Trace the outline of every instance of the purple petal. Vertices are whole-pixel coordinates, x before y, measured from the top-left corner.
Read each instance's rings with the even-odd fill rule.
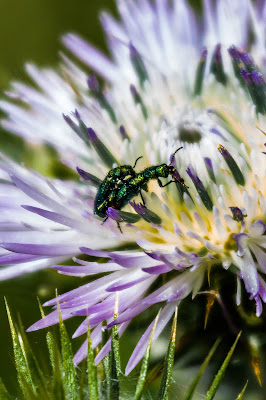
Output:
[[[140,273],[143,271],[139,270],[141,271],[136,271],[133,275],[129,274],[128,274],[122,279],[114,283],[107,288],[106,289],[107,292],[111,292],[120,291],[127,289],[145,280],[150,279],[150,275],[145,273]]]
[[[148,266],[152,263],[147,256],[142,254],[142,253],[137,254],[137,253],[130,255],[131,256],[126,255],[110,253],[110,255],[113,261],[118,264],[124,267],[125,268],[138,268],[144,265]]]
[[[116,65],[114,64],[102,53],[74,34],[68,34],[63,37],[63,42],[65,46],[69,48],[71,52],[72,52],[85,63],[95,71],[99,73],[102,77],[111,82],[117,81],[119,76]]]
[[[87,338],[75,355],[73,360],[75,365],[77,365],[87,356],[88,350],[88,342]],[[98,326],[94,328],[95,329],[91,332],[92,348],[93,348],[97,347],[100,342],[101,342],[102,334],[101,335],[102,326],[100,323]]]
[[[40,259],[40,257],[35,255],[17,254],[11,253],[0,257],[0,265],[2,266],[16,264],[32,261],[38,259]]]
[[[55,269],[60,273],[67,275],[78,276],[82,277],[91,275],[95,275],[100,273],[113,272],[111,271],[121,270],[122,268],[116,264],[110,263],[101,264],[94,262],[96,263],[91,263],[87,262],[87,264],[83,265],[76,265],[72,266],[62,265],[58,265],[50,266]],[[78,262],[77,261],[77,260],[74,256],[74,261]],[[1,257],[0,259],[0,265],[1,263]]]
[[[115,295],[109,295],[109,297],[105,298],[102,302],[98,303],[75,312],[74,315],[81,316],[85,316],[89,315],[91,319],[91,315],[101,312],[104,308],[105,312],[107,310],[114,312],[115,303],[116,299]],[[77,331],[74,333],[75,337],[78,336],[77,332],[80,335],[84,333],[84,331],[80,333],[80,328],[82,324],[81,324]],[[118,311],[120,312],[124,311],[125,306],[124,305],[124,301],[123,304],[120,301],[119,306],[123,309]],[[121,303],[122,304],[122,308],[121,305]]]
[[[249,247],[252,251],[261,269],[265,274],[266,272],[266,252],[263,250],[258,246],[254,243],[250,242]],[[1,262],[1,258],[0,260]]]
[[[191,179],[195,185],[196,187],[200,187],[201,189],[205,189],[202,182],[196,174],[192,166],[189,166],[186,170],[186,171]]]
[[[114,314],[114,310],[112,309],[108,310],[103,310],[103,311],[96,314],[91,317],[90,316],[91,325],[93,326],[103,322],[106,321],[110,320],[113,316]]]
[[[254,63],[252,56],[248,53],[244,51],[238,51],[238,54],[241,60],[245,66],[255,66]]]
[[[250,76],[254,84],[260,86],[265,86],[265,82],[263,78],[262,74],[256,71],[252,71],[250,74]]]
[[[100,88],[99,83],[95,75],[93,74],[89,75],[89,76],[87,80],[87,83],[90,90],[93,92],[99,93],[100,92]]]
[[[107,342],[100,351],[97,355],[95,359],[95,364],[98,365],[109,351],[110,351],[111,347],[111,338],[109,338]],[[124,332],[129,324],[129,322],[122,324],[118,327],[119,335],[120,338]]]
[[[79,250],[85,254],[92,256],[99,257],[111,258],[114,262],[124,267],[125,268],[137,268],[143,266],[143,264],[147,264],[148,267],[151,263],[152,264],[147,256],[140,252],[136,253],[124,253],[124,255],[121,251],[120,253],[111,252],[96,250],[84,247],[81,247]]]
[[[213,172],[213,166],[212,161],[209,157],[205,157],[204,160],[207,167],[207,168]]]
[[[245,81],[248,85],[252,84],[252,80],[250,74],[244,70],[242,69],[241,68],[240,72],[243,77]]]
[[[110,218],[116,221],[121,222],[123,221],[120,216],[119,214],[119,210],[117,210],[111,207],[109,207],[106,213]]]
[[[236,62],[239,62],[240,61],[240,57],[238,49],[233,45],[228,49],[228,52],[233,60]]]
[[[100,257],[110,258],[109,253],[105,251],[97,250],[85,247],[80,247],[80,251],[83,253],[91,256]]]
[[[250,224],[249,229],[249,233],[252,237],[255,236],[259,236],[263,235],[266,229],[266,227],[265,223],[261,220],[258,220],[253,223]]]
[[[55,324],[59,323],[59,318],[58,311],[56,308],[56,310],[52,312],[48,315],[43,318],[37,322],[35,323],[27,329],[27,332],[29,332],[45,328]],[[72,317],[72,313],[71,310],[61,310],[62,319],[64,320],[68,319]]]
[[[116,324],[120,324],[129,320],[130,320],[137,315],[141,313],[148,308],[149,308],[149,304],[142,304],[140,299],[142,299],[145,293],[149,288],[156,278],[154,277],[150,280],[145,281],[142,283],[137,287],[136,286],[134,301],[134,305],[129,307],[114,320],[107,325],[108,329],[114,325]]]
[[[258,272],[251,255],[249,250],[246,250],[242,258],[241,259],[241,273],[243,281],[244,281],[247,292],[251,294],[253,297],[257,295],[259,290],[259,279]]]
[[[262,277],[260,275],[259,278],[259,284],[260,286],[259,291],[259,295],[265,304],[266,302],[266,283]]]
[[[87,332],[88,327],[88,323],[87,319],[88,313],[84,314],[86,315],[80,315],[82,316],[86,316],[85,320],[81,323],[72,336],[72,338],[76,338]],[[101,324],[100,325],[101,327]]]
[[[111,322],[107,325],[108,329],[117,324],[120,324],[129,321],[136,316],[140,314],[148,308],[151,306],[148,304],[141,304],[140,302],[135,305],[129,308],[120,315],[113,321]]]
[[[160,296],[162,292],[165,296],[164,300],[166,301],[167,299],[167,289],[171,289],[173,290],[169,293],[172,294],[175,289],[174,288],[172,289],[173,285],[173,280],[172,280],[153,292],[145,298],[132,307],[128,309],[116,318],[116,320],[108,325],[108,328],[112,326],[116,323],[119,323],[127,321],[129,319],[131,319],[137,315],[141,313],[148,308],[153,304],[153,299],[158,297],[159,296]],[[155,280],[156,276],[152,279]],[[149,287],[152,284],[150,283]]]
[[[86,293],[77,297],[64,302],[60,303],[60,307],[63,309],[74,308],[78,307],[80,310],[81,306],[83,308],[101,301],[105,298],[107,294],[106,291],[106,285],[102,286],[101,290],[97,288],[97,289],[89,291]]]
[[[53,200],[49,197],[40,192],[40,191],[29,185],[15,175],[10,176],[15,185],[31,198],[41,204],[60,213],[65,212],[67,215],[69,212],[63,205]]]
[[[130,358],[126,367],[125,373],[126,377],[135,367],[143,357],[145,353],[146,349],[148,345],[151,333],[155,320],[149,325],[149,327],[142,336],[135,348]],[[172,303],[164,307],[160,314],[157,325],[154,332],[152,343],[155,341],[165,327],[175,311],[176,305]]]
[[[12,243],[0,243],[0,246],[8,250],[13,252],[26,254],[37,255],[48,257],[55,256],[65,256],[72,255],[78,252],[78,247],[76,246],[65,245],[59,244],[49,245],[43,244],[45,245],[34,244]]]
[[[170,268],[166,265],[165,264],[161,264],[153,267],[146,268],[142,268],[143,271],[148,273],[149,274],[153,274],[157,275],[169,272],[173,269],[171,268]]]
[[[93,281],[85,285],[79,287],[61,295],[44,303],[43,306],[52,306],[57,304],[57,298],[60,303],[62,302],[64,304],[66,301],[75,300],[80,297],[84,295],[89,295],[87,294],[93,292],[91,291],[99,290],[110,283],[115,279],[116,279],[116,275],[114,276],[115,273],[103,277]],[[117,277],[119,276],[118,274]]]
[[[31,212],[41,216],[45,218],[58,223],[72,228],[80,232],[88,233],[88,229],[85,228],[86,223],[85,225],[80,219],[80,221],[67,217],[58,213],[53,212],[36,207],[35,207],[24,205],[21,207]]]
[[[237,251],[238,256],[243,256],[246,246],[247,248],[247,244],[249,237],[250,236],[246,233],[242,233],[234,235],[234,238],[236,242],[238,249],[238,253]]]
[[[186,288],[184,287],[182,287],[180,288],[167,299],[167,303],[170,303],[174,301],[176,302],[178,300],[184,297],[184,293],[186,293]]]
[[[123,139],[129,138],[125,128],[122,124],[119,129],[121,135]]]
[[[256,302],[256,316],[259,317],[261,316],[263,308],[262,310],[262,303],[260,298],[259,295],[255,296],[254,298]]]

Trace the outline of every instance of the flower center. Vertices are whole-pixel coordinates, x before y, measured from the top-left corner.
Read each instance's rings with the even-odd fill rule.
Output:
[[[188,143],[199,143],[202,137],[201,133],[196,129],[191,128],[187,128],[183,126],[179,128],[179,137],[180,141]]]

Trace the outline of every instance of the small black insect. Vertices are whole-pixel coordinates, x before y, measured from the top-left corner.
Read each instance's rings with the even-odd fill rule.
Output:
[[[133,167],[125,166],[127,169],[126,179],[120,179],[111,178],[111,183],[106,181],[108,176],[113,176],[113,170],[109,171],[106,177],[102,183],[96,195],[94,206],[94,213],[101,217],[105,217],[103,223],[109,218],[106,214],[109,207],[119,210],[126,206],[131,199],[140,194],[143,204],[146,205],[141,192],[143,190],[148,191],[148,182],[153,179],[156,179],[160,187],[164,187],[173,182],[177,182],[184,185],[184,182],[182,178],[177,178],[177,171],[171,164],[175,155],[182,147],[180,147],[173,154],[169,165],[163,164],[155,166],[151,166],[138,173],[133,170],[139,157],[136,161]],[[165,184],[164,186],[159,178],[166,178],[171,175],[173,179]],[[106,190],[106,184],[108,187]]]

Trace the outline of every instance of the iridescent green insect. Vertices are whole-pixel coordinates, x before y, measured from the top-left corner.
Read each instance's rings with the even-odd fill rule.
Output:
[[[183,147],[179,147],[173,154],[169,165],[164,164],[148,167],[142,171],[134,174],[125,181],[121,181],[115,185],[113,191],[105,192],[105,196],[101,196],[102,203],[99,200],[98,192],[95,201],[94,213],[102,217],[106,217],[104,223],[108,217],[106,213],[109,207],[120,210],[127,205],[129,201],[139,194],[141,196],[144,206],[145,204],[141,191],[143,190],[148,191],[148,187],[147,185],[150,180],[156,179],[160,187],[164,187],[173,182],[178,182],[184,186],[184,182],[182,178],[177,178],[177,171],[171,164],[177,151]],[[167,178],[170,174],[173,178],[172,180],[163,185],[159,178]],[[135,168],[136,162],[134,166]]]
[[[142,157],[138,157],[133,167],[129,165],[124,165],[111,169],[101,183],[97,192],[94,203],[94,213],[101,217],[106,217],[106,211],[104,205],[106,201],[109,201],[110,195],[116,191],[119,186],[125,183],[132,178],[136,176],[136,173],[134,169],[138,160]]]

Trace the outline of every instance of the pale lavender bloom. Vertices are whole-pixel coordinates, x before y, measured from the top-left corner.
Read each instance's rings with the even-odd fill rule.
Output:
[[[87,330],[87,314],[89,318],[94,348],[101,342],[102,322],[107,321],[107,328],[118,323],[121,336],[132,319],[159,302],[163,306],[152,340],[157,338],[171,318],[177,305],[187,296],[195,296],[200,290],[208,270],[214,265],[226,269],[234,267],[237,284],[237,304],[241,303],[241,285],[255,302],[257,317],[262,314],[262,302],[266,302],[266,285],[262,274],[266,272],[266,193],[264,141],[266,104],[265,81],[265,33],[266,1],[253,4],[248,0],[204,1],[202,21],[184,0],[175,0],[172,5],[166,0],[138,0],[127,2],[117,1],[121,19],[120,23],[107,14],[102,14],[102,23],[107,36],[111,54],[110,59],[75,35],[66,35],[63,40],[67,47],[109,84],[102,89],[95,75],[88,77],[64,55],[66,82],[52,70],[39,70],[31,65],[26,68],[41,91],[14,82],[11,96],[20,99],[27,107],[3,100],[0,105],[9,115],[2,125],[28,140],[49,143],[56,148],[63,162],[80,173],[81,181],[66,182],[48,179],[6,160],[2,162],[0,231],[2,265],[9,265],[0,271],[0,280],[50,266],[63,274],[81,277],[109,273],[91,282],[58,297],[63,319],[81,315],[84,319],[72,337],[82,336]],[[135,171],[140,171],[148,166],[171,162],[176,168],[174,177],[178,182],[161,189],[155,180],[149,183],[149,191],[144,193],[146,208],[135,197],[122,211],[109,206],[106,222],[94,214],[93,208],[99,182],[115,165],[132,164],[141,156]],[[143,357],[155,321],[151,321],[131,357],[126,370],[127,375]],[[59,322],[55,298],[44,305],[55,307],[53,312],[32,326],[29,330],[41,329]],[[74,358],[78,364],[88,354],[85,341]],[[110,349],[110,339],[95,359],[98,363]],[[135,250],[118,250],[119,245],[138,244]],[[80,254],[96,257],[94,262],[81,260]],[[72,256],[76,266],[60,265]],[[114,322],[113,318],[116,301],[118,305],[118,316]],[[97,257],[105,258],[107,263],[97,263]],[[182,146],[181,150],[171,159],[173,152]],[[160,276],[165,277],[165,283],[161,284]],[[254,34],[251,44],[250,31]]]

